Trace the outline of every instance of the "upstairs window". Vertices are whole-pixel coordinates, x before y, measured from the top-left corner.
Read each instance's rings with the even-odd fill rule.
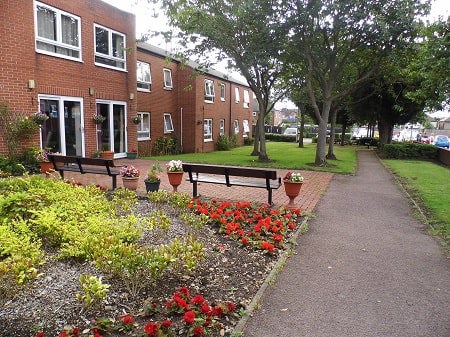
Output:
[[[239,89],[237,86],[235,89],[235,102],[238,103],[240,102],[240,98]]]
[[[225,101],[225,94],[226,88],[224,83],[221,83],[220,86],[220,97],[221,101]]]
[[[164,89],[171,89],[173,88],[172,79],[172,74],[170,69],[163,69],[164,81]]]
[[[165,113],[164,116],[164,133],[169,133],[174,131],[173,127],[172,118],[170,113]]]
[[[205,102],[210,102],[210,103],[214,102],[214,95],[215,97],[214,90],[214,82],[211,80],[205,80],[205,99],[204,97]]]
[[[95,34],[95,64],[99,66],[121,70],[126,70],[126,52],[125,54],[126,39],[125,35],[119,32],[94,24]]]
[[[247,90],[245,90],[243,91],[244,95],[243,99],[243,104],[244,108],[249,108],[250,100],[249,95],[249,91]]]
[[[35,31],[36,51],[40,53],[81,61],[81,21],[79,17],[60,10],[39,2],[35,2]]]
[[[146,112],[138,112],[137,115],[141,118],[140,122],[137,126],[137,137],[138,141],[143,140],[150,140],[150,113]]]
[[[150,64],[144,62],[138,61],[137,62],[137,89],[140,91],[150,92],[151,90],[151,73]]]

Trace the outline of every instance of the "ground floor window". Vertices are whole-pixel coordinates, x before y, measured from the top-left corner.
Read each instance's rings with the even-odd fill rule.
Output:
[[[104,117],[105,119],[101,124],[97,125],[97,134],[98,150],[104,150],[113,151],[117,157],[126,156],[127,140],[126,121],[127,107],[125,102],[116,101],[96,100],[96,114]]]
[[[138,136],[138,140],[150,140],[150,113],[146,112],[138,112],[138,116],[140,117],[140,122],[137,127],[138,127],[138,131],[137,132]]]
[[[211,141],[213,140],[212,125],[212,119],[204,119],[204,141],[207,142]]]
[[[237,134],[235,135],[239,134],[239,122],[238,120],[234,120],[234,124],[233,122],[234,128],[234,134]]]
[[[249,121],[245,119],[243,121],[243,135],[244,137],[248,137],[248,133],[250,132],[249,123]]]
[[[83,99],[76,97],[57,96],[51,95],[39,95],[39,111],[49,117],[42,126],[40,133],[41,147],[47,149],[52,152],[57,152],[65,155],[80,156],[84,156],[84,136],[83,127],[84,123],[83,116]]]
[[[225,119],[221,119],[220,121],[219,128],[219,135],[224,135],[225,133]]]
[[[164,133],[169,133],[174,131],[172,119],[172,117],[170,113],[165,113],[164,116]]]

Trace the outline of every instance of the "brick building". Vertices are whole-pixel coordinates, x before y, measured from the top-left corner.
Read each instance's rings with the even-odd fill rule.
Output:
[[[105,149],[114,151],[116,158],[124,157],[128,149],[137,148],[144,154],[149,153],[155,139],[165,135],[176,138],[184,152],[204,152],[213,150],[219,133],[232,134],[236,131],[241,145],[248,128],[252,106],[248,87],[238,81],[226,80],[222,74],[213,71],[192,77],[194,67],[193,63],[185,67],[175,60],[167,62],[164,51],[148,45],[136,45],[134,15],[120,10],[99,0],[79,0],[75,1],[57,0],[11,0],[0,2],[0,101],[9,105],[11,113],[31,116],[38,111],[44,113],[49,117],[38,133],[24,146],[35,145],[68,155],[91,156],[95,151]],[[6,153],[4,132],[0,131],[0,153]],[[102,115],[105,120],[100,124],[94,124],[93,115]],[[142,117],[141,122],[135,125],[132,121],[137,114]],[[235,97],[239,92],[239,103]]]
[[[245,138],[250,136],[251,116],[253,109],[253,95],[247,85],[228,77],[224,74],[214,70],[199,70],[199,65],[193,62],[184,63],[171,57],[167,52],[160,48],[143,43],[138,43],[137,47],[138,71],[138,113],[141,117],[141,124],[138,131],[139,149],[140,153],[150,153],[153,141],[163,136],[176,138],[183,152],[206,152],[213,151],[219,135],[236,136],[239,145],[243,144]]]

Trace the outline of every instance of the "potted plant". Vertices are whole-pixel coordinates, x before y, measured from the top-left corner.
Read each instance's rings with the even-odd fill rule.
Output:
[[[132,190],[136,190],[138,186],[140,173],[139,169],[131,165],[129,166],[125,166],[121,168],[119,172],[122,177],[123,186],[128,189]]]
[[[94,114],[92,119],[94,124],[98,125],[103,123],[106,119],[107,118],[103,116],[98,114]]]
[[[173,188],[173,192],[177,192],[177,187],[181,184],[183,176],[183,170],[182,161],[180,160],[171,160],[167,165],[167,172],[169,180],[169,182],[172,186]]]
[[[141,122],[141,117],[138,115],[135,116],[131,118],[133,119],[131,119],[133,123],[137,125],[138,124]]]
[[[129,149],[131,150],[126,152],[128,160],[129,159],[135,159],[137,158],[137,154],[138,150],[135,148],[131,148],[133,149]]]
[[[298,196],[303,183],[304,179],[300,172],[295,172],[289,171],[289,173],[288,171],[283,179],[285,190],[286,195],[289,197],[289,202],[287,206],[285,206],[289,209],[293,209],[296,208],[295,205],[294,201],[297,196]]]
[[[51,171],[53,167],[52,163],[49,161],[48,157],[49,151],[45,149],[39,149],[36,154],[36,159],[39,165],[40,171],[42,173],[47,173]]]
[[[159,173],[161,173],[162,169],[159,163],[160,162],[155,162],[148,171],[148,174],[147,179],[144,180],[146,188],[147,193],[150,192],[154,191],[158,191],[160,186],[160,178]]]
[[[44,113],[38,112],[33,115],[32,119],[37,125],[42,126],[49,117]]]
[[[107,145],[105,145],[102,147],[102,151],[100,153],[100,157],[104,159],[114,159],[114,152],[109,150]]]

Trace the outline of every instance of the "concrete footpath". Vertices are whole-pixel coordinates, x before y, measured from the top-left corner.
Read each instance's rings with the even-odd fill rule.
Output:
[[[249,321],[244,332],[244,337],[351,337],[381,336],[398,337],[450,337],[450,263],[434,238],[427,235],[424,226],[411,215],[412,210],[406,197],[372,151],[359,151],[359,170],[356,176],[334,176],[329,188],[316,209],[317,217],[311,220],[309,233],[300,237],[296,255],[290,258],[274,285],[268,289],[262,299],[260,308]]]

